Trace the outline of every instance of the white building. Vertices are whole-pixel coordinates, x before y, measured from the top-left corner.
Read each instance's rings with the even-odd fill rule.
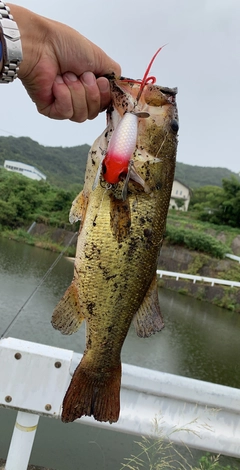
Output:
[[[173,183],[170,202],[170,208],[173,208],[186,211],[188,210],[189,202],[190,202],[191,190],[190,188],[179,181],[179,180],[175,179]],[[183,201],[183,204],[180,208],[178,205],[178,201],[181,201],[179,200]]]
[[[46,176],[33,166],[23,163],[15,161],[5,160],[4,164],[4,168],[10,171],[21,173],[23,175],[29,178],[36,180],[46,180]]]

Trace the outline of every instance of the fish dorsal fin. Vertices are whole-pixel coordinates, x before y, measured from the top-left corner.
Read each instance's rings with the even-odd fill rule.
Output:
[[[81,314],[81,310],[79,302],[79,298],[77,288],[73,281],[55,308],[52,317],[52,324],[54,328],[58,330],[63,334],[69,335],[75,332],[80,328],[81,324],[84,319],[83,315]]]
[[[158,297],[158,292],[157,279],[156,275],[155,275],[140,307],[133,318],[133,322],[136,332],[139,337],[148,337],[164,328],[164,324],[161,312]]]

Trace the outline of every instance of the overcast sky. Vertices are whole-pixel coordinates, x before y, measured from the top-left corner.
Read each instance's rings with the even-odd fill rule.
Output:
[[[36,0],[18,0],[14,2],[40,14],[65,23],[76,29],[103,49],[109,55],[121,64],[123,76],[141,78],[152,56],[161,45],[168,44],[157,56],[150,73],[156,76],[158,85],[178,87],[178,102],[180,125],[178,154],[177,161],[200,166],[224,167],[236,172],[240,171],[239,147],[240,67],[240,0],[123,0],[119,1],[107,0],[67,0],[51,0],[43,2]],[[74,146],[86,143],[90,145],[105,127],[105,117],[104,113],[93,121],[79,124],[68,121],[54,121],[40,115],[18,79],[14,84],[1,85],[1,110],[0,135],[28,136],[46,146]]]

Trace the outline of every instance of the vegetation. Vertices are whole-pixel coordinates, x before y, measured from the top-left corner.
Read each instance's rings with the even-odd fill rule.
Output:
[[[189,208],[196,212],[197,212],[197,218],[204,221],[209,221],[215,224],[222,225],[228,225],[234,227],[240,227],[240,182],[237,178],[233,177],[230,179],[222,179],[222,188],[211,186],[206,186],[195,190]]]
[[[222,187],[222,179],[229,179],[233,176],[240,180],[239,176],[231,171],[225,168],[218,168],[204,167],[188,165],[183,163],[177,162],[175,177],[180,180],[180,181],[194,190],[199,187],[207,185],[217,186]]]
[[[125,462],[121,465],[120,470],[138,470],[142,469],[147,470],[218,470],[240,470],[239,459],[227,458],[227,465],[225,456],[211,454],[208,452],[201,456],[196,463],[196,460],[188,447],[182,444],[182,446],[174,444],[171,439],[171,435],[180,432],[192,433],[200,437],[200,429],[209,429],[208,425],[203,424],[198,426],[198,432],[191,426],[196,424],[196,419],[179,429],[174,426],[172,430],[169,434],[167,439],[163,436],[163,432],[161,428],[161,424],[158,417],[155,417],[153,424],[155,429],[156,439],[143,436],[140,441],[136,442],[138,452],[129,458],[124,458]],[[229,464],[229,460],[231,460],[231,465]]]
[[[223,243],[228,246],[229,254],[231,251],[231,246],[232,242],[235,237],[239,236],[239,228],[222,225],[215,224],[207,221],[203,221],[198,217],[199,215],[198,211],[191,210],[187,212],[180,211],[170,210],[168,214],[167,225],[172,225],[177,228],[182,229],[190,229],[191,231],[200,232],[212,235],[215,239],[219,239],[223,240]]]
[[[182,455],[180,450],[174,446],[172,442],[165,442],[161,436],[158,440],[153,440],[143,437],[141,441],[136,443],[141,449],[138,455],[125,459],[127,463],[123,463],[120,470],[138,470],[142,469],[147,470],[195,470],[239,470],[239,466],[235,466],[235,461],[237,464],[237,459],[234,459],[234,465],[225,464],[223,456],[207,453],[198,459],[197,465],[193,463],[193,456],[190,450],[186,446],[185,451],[187,452],[187,456]]]
[[[17,229],[15,230],[5,230],[0,234],[5,238],[11,239],[13,240],[24,243],[51,251],[58,253],[63,253],[63,247],[61,244],[53,242],[53,241],[49,236],[35,235],[34,236],[22,229]],[[65,256],[74,257],[76,253],[76,249],[75,245],[65,246],[64,252]]]
[[[72,202],[76,195],[73,191],[67,191],[51,186],[45,181],[38,181],[32,180],[20,174],[0,169],[0,227],[15,229],[21,227],[28,227],[34,221],[43,222],[47,224],[72,230],[76,230],[76,227],[69,224],[68,219],[69,210]]]
[[[9,137],[0,137],[0,165],[3,165],[5,159],[18,161],[35,166],[47,176],[47,181],[51,184],[65,189],[78,191],[79,186],[83,185],[87,157],[90,146],[86,144],[81,146],[69,147],[46,147],[41,145],[29,138],[25,137],[15,138],[11,136]],[[234,176],[240,181],[238,175],[225,168],[213,168],[187,165],[187,164],[177,162],[176,168],[175,177],[185,184],[193,189],[201,186],[210,185],[221,187],[223,178],[230,178]]]
[[[207,253],[217,258],[223,258],[228,251],[229,253],[229,248],[221,242],[217,240],[212,236],[201,232],[195,231],[189,229],[185,229],[177,228],[169,224],[166,229],[166,239],[172,244],[183,245],[190,249]]]

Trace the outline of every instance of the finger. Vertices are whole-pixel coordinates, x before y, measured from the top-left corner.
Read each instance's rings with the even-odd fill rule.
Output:
[[[104,77],[100,77],[97,79],[97,83],[99,90],[100,94],[100,98],[101,102],[100,109],[102,111],[106,109],[110,103],[111,99],[110,88],[109,81]]]
[[[66,72],[68,73],[63,74],[63,78],[64,82],[67,86],[71,95],[73,113],[70,119],[76,122],[83,122],[89,118],[89,111],[88,107],[86,89],[81,79],[79,79],[76,75],[71,72]]]
[[[83,85],[85,90],[86,100],[88,108],[88,119],[92,120],[93,119],[99,114],[101,105],[101,98],[100,91],[98,86],[97,81],[93,73],[91,72],[84,72],[80,77],[80,79]]]
[[[38,110],[40,113],[53,119],[71,119],[73,112],[72,100],[71,93],[68,87],[64,82],[61,76],[59,74],[55,80],[52,87],[53,98],[53,102],[44,108],[39,106],[38,105]]]

